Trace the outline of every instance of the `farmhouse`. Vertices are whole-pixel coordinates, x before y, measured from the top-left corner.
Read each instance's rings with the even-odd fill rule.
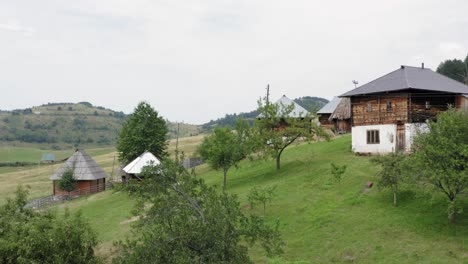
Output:
[[[151,152],[150,152],[146,151],[143,153],[138,157],[127,165],[122,169],[124,173],[122,176],[122,182],[127,183],[129,179],[133,178],[140,179],[139,175],[142,171],[143,167],[148,166],[155,166],[161,163],[160,162]]]
[[[351,109],[350,102],[349,98],[344,98],[334,97],[331,101],[318,111],[317,114],[319,114],[319,121],[321,126],[327,128],[331,129],[340,134],[347,133],[351,132],[351,126],[350,113]]]
[[[62,177],[63,174],[68,170],[73,170],[73,176],[77,183],[77,189],[73,191],[73,195],[84,195],[99,192],[105,190],[105,178],[109,176],[102,169],[84,150],[76,150],[74,154],[59,168],[56,171],[50,178],[53,182],[53,194],[56,195],[69,194],[65,191],[62,191],[58,186],[58,182]]]
[[[409,151],[413,139],[416,133],[427,128],[426,122],[435,118],[438,113],[446,110],[450,107],[468,109],[468,86],[437,73],[428,68],[420,67],[402,66],[398,69],[346,93],[340,96],[351,100],[352,148],[354,152],[363,153],[387,153],[397,151]]]

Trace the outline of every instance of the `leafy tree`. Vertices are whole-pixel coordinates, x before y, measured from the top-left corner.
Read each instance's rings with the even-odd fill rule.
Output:
[[[143,260],[148,263],[252,263],[248,254],[249,247],[258,242],[263,246],[269,256],[281,254],[282,243],[278,229],[278,223],[273,227],[266,224],[262,218],[255,215],[245,215],[241,210],[237,196],[224,191],[220,192],[214,187],[206,185],[203,180],[189,173],[177,163],[170,160],[166,160],[157,166],[146,166],[142,173],[145,180],[139,184],[125,186],[132,196],[138,198],[136,212],[140,217],[134,226],[133,239],[118,243],[120,254],[113,263],[139,263]]]
[[[134,111],[124,123],[117,142],[117,150],[119,154],[119,160],[122,162],[127,163],[135,159],[145,151],[149,151],[159,159],[166,157],[167,143],[166,137],[168,132],[165,121],[152,106],[145,102],[140,102],[137,106]]]
[[[250,191],[248,195],[248,200],[251,206],[251,208],[254,208],[257,204],[261,204],[263,207],[263,215],[267,214],[266,213],[266,204],[271,202],[276,195],[276,186],[269,187],[265,188],[257,188],[255,185]]]
[[[43,212],[38,212],[25,208],[28,191],[19,186],[14,199],[7,198],[6,204],[0,207],[0,263],[97,263],[98,260],[94,254],[94,248],[97,244],[97,239],[95,233],[79,213],[72,215],[67,211],[63,216],[57,214],[49,211]]]
[[[379,178],[378,185],[379,189],[388,188],[392,190],[394,198],[394,206],[398,205],[397,204],[397,195],[399,188],[400,184],[405,180],[406,175],[408,171],[404,164],[406,156],[399,152],[397,153],[392,153],[385,156],[379,156],[372,159],[373,162],[381,165],[381,169],[378,174]]]
[[[256,120],[256,126],[263,153],[275,159],[276,161],[276,169],[280,170],[281,155],[285,149],[299,138],[302,138],[308,141],[314,139],[314,136],[323,136],[328,138],[328,136],[316,123],[312,121],[312,117],[310,114],[306,116],[302,116],[298,118],[290,116],[294,109],[294,105],[292,104],[288,106],[270,103],[266,98],[258,100],[258,110],[261,117]]]
[[[458,59],[448,60],[445,61],[440,63],[437,69],[437,72],[455,80],[468,84],[468,63],[467,65],[468,59],[468,55],[464,62],[463,61]]]
[[[213,134],[204,138],[202,144],[198,147],[197,151],[200,155],[212,168],[223,170],[224,179],[223,184],[224,191],[226,189],[227,179],[227,171],[233,166],[237,166],[239,162],[250,154],[252,149],[251,136],[251,130],[247,123],[243,119],[238,119],[236,126],[236,130],[234,131],[227,127],[219,128],[215,128]]]
[[[341,193],[341,181],[343,176],[346,171],[347,167],[347,165],[340,166],[333,163],[331,163],[331,172],[334,177],[338,182],[339,186],[339,190]]]
[[[74,172],[73,168],[68,168],[62,175],[61,179],[58,182],[58,187],[62,190],[69,192],[73,191],[75,190],[77,186],[77,182],[74,178]]]
[[[429,132],[420,134],[416,137],[412,147],[413,153],[411,160],[421,180],[432,185],[447,197],[449,203],[448,210],[448,216],[451,223],[455,223],[457,213],[461,208],[458,203],[458,197],[468,189],[468,112],[451,109],[438,115],[437,121],[429,123]]]

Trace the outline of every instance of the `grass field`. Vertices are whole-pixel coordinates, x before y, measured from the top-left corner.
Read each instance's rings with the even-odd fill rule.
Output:
[[[280,220],[283,238],[286,244],[284,256],[280,260],[270,261],[264,257],[264,252],[257,247],[251,249],[252,258],[258,263],[286,263],[290,262],[309,263],[468,263],[468,201],[464,199],[464,213],[459,216],[459,223],[455,226],[449,225],[446,214],[446,201],[441,195],[429,196],[427,192],[403,190],[399,197],[399,205],[394,208],[392,194],[387,191],[379,192],[376,187],[363,192],[366,181],[376,181],[377,167],[369,161],[369,157],[359,157],[350,152],[350,135],[334,139],[334,141],[295,145],[288,148],[283,155],[281,172],[276,172],[274,161],[243,161],[239,169],[230,169],[228,176],[228,191],[238,194],[243,210],[249,210],[245,199],[250,189],[255,186],[277,186],[277,196],[267,208],[267,217],[269,221]],[[98,232],[101,243],[97,253],[108,258],[112,253],[112,242],[129,235],[130,210],[133,204],[125,194],[106,191],[106,192],[69,202],[60,207],[67,206],[73,210],[80,209]],[[222,172],[214,171],[203,165],[197,169],[197,175],[221,189],[222,181]],[[349,165],[340,191],[330,172],[330,162]],[[96,161],[107,170],[112,166],[113,153],[95,156]]]

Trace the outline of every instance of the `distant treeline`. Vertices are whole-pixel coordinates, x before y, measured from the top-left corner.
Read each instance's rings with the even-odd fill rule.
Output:
[[[251,123],[253,123],[254,120],[260,113],[256,110],[248,112],[237,114],[226,114],[224,117],[209,121],[209,122],[202,125],[202,129],[205,131],[208,131],[217,126],[228,126],[233,127],[237,119],[241,118],[245,119]],[[302,97],[293,100],[298,104],[306,109],[311,113],[315,113],[326,104],[329,102],[328,100],[323,98],[317,97],[306,96]]]

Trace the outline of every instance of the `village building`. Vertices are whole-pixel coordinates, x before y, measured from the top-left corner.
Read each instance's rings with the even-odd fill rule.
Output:
[[[350,117],[351,107],[349,98],[343,98],[335,97],[317,112],[319,116],[319,120],[320,126],[333,130],[335,133],[342,134],[351,132],[351,121]]]
[[[106,187],[106,183],[107,173],[82,149],[74,151],[76,152],[59,168],[55,172],[49,179],[53,181],[53,195],[69,195],[68,191],[60,190],[58,183],[64,173],[68,170],[73,170],[73,177],[77,182],[77,188],[72,193],[73,196],[87,195],[88,194],[104,191]]]
[[[150,152],[149,151],[145,151],[145,152],[131,162],[122,169],[123,173],[122,178],[122,182],[124,183],[128,183],[129,179],[133,179],[132,178],[136,179],[141,180],[140,176],[139,175],[142,171],[145,166],[156,166],[160,164],[160,163],[159,159]]]
[[[428,68],[419,67],[402,66],[398,69],[370,82],[345,93],[341,97],[350,99],[351,108],[352,146],[353,151],[359,153],[388,153],[398,151],[409,151],[415,135],[420,131],[427,129],[427,121],[435,119],[437,114],[452,107],[468,109],[468,86],[437,73]]]
[[[274,103],[278,108],[278,116],[282,118],[281,119],[279,123],[279,126],[274,129],[282,129],[287,126],[288,126],[286,119],[289,118],[302,119],[306,117],[311,117],[310,112],[289,98],[285,95],[284,95]],[[287,111],[292,104],[292,110],[286,115],[288,116],[283,116],[283,114]],[[257,116],[258,119],[264,118],[262,113]]]
[[[56,158],[54,154],[48,153],[47,154],[43,154],[41,158],[41,163],[54,163]]]

